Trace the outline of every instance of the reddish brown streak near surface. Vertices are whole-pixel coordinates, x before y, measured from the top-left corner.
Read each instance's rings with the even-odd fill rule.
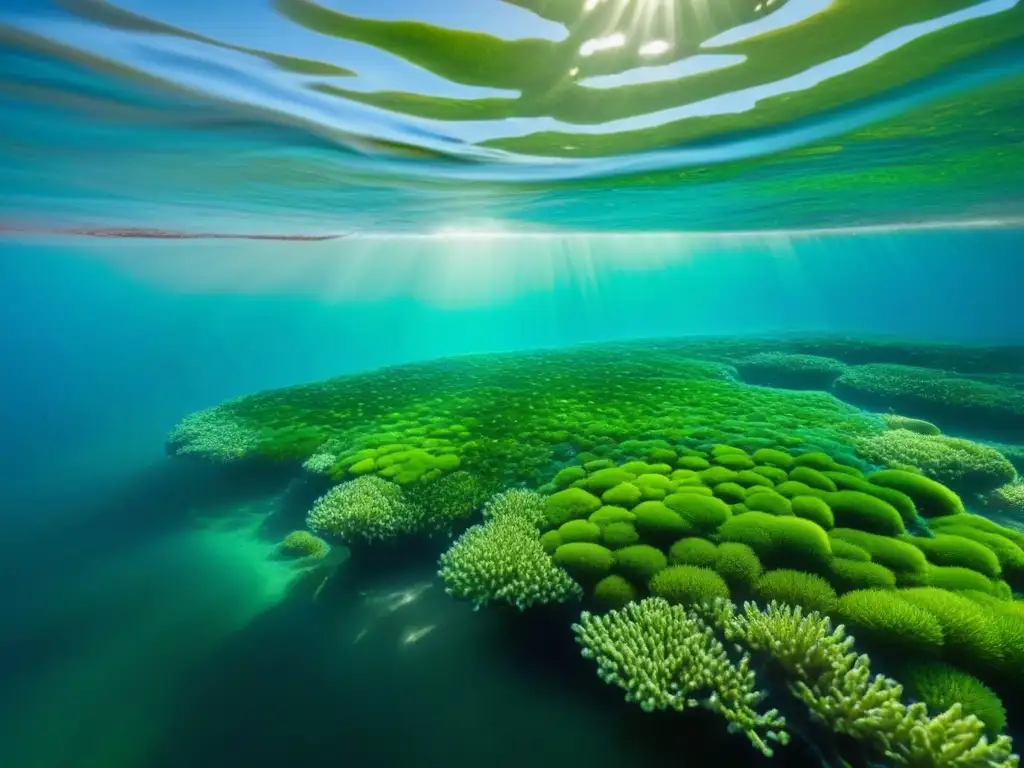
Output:
[[[143,228],[116,228],[96,227],[62,228],[58,227],[46,228],[24,227],[0,223],[0,233],[10,233],[133,239],[237,239],[260,240],[301,241],[320,241],[345,238],[349,234],[310,235],[280,234],[205,233],[185,232]]]

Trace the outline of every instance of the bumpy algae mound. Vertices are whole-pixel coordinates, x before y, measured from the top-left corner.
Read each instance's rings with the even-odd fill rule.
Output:
[[[927,421],[913,418],[891,413],[881,413],[880,416],[892,430],[906,430],[924,435],[940,435],[941,431],[939,427]]]
[[[553,478],[556,488],[570,487],[579,477],[577,467],[559,473],[559,464],[575,458],[579,466],[608,459],[617,465],[633,460],[647,464],[649,471],[633,475],[656,475],[687,464],[676,464],[693,450],[728,443],[750,452],[780,445],[803,452],[818,450],[853,457],[848,438],[881,430],[885,424],[820,392],[795,392],[748,386],[737,380],[730,365],[700,357],[711,349],[705,344],[635,342],[556,351],[474,356],[391,368],[237,398],[184,419],[170,435],[169,448],[173,453],[201,456],[218,461],[272,461],[301,463],[308,471],[341,481],[372,474],[408,487],[463,469],[488,482],[540,484],[542,478]],[[657,497],[657,481],[646,478],[635,486],[648,498]],[[730,461],[746,466],[751,460],[741,456]],[[598,496],[608,489],[587,488]]]
[[[889,431],[858,438],[856,445],[862,457],[874,464],[898,468],[906,466],[914,467],[927,476],[942,483],[961,494],[986,493],[1015,480],[1016,472],[1012,464],[995,448],[963,439],[937,435],[924,434],[906,429],[894,429]]]
[[[956,704],[960,705],[965,715],[975,715],[984,725],[990,738],[996,736],[1004,730],[1006,723],[1006,711],[998,695],[990,688],[973,676],[947,664],[932,662],[910,664],[904,670],[903,675],[913,696],[926,704],[930,711],[943,712]]]
[[[330,550],[329,545],[322,539],[306,531],[295,531],[285,536],[278,546],[278,550],[283,557],[294,558],[323,558]]]
[[[334,487],[315,502],[305,521],[311,530],[329,539],[336,539],[351,545],[394,539],[406,535],[430,535],[450,532],[455,525],[469,517],[475,509],[479,490],[474,480],[464,473],[456,473],[409,493],[396,484],[372,475],[361,477]]]
[[[820,452],[794,454],[776,447],[749,454],[733,446],[718,444],[706,451],[681,456],[661,486],[667,495],[661,500],[623,501],[624,506],[601,506],[601,501],[583,489],[594,474],[632,485],[647,468],[638,462],[592,464],[575,477],[572,498],[589,500],[574,507],[572,519],[555,526],[566,515],[545,513],[536,538],[578,584],[588,604],[603,609],[621,607],[650,595],[687,609],[722,598],[784,603],[819,611],[854,629],[871,647],[914,658],[926,657],[954,664],[989,681],[1019,678],[1008,659],[1024,659],[1024,631],[1014,629],[1024,616],[1011,613],[1011,585],[1024,582],[1024,534],[963,510],[959,497],[943,485],[912,471],[886,470],[862,478],[835,469],[836,461]],[[746,503],[727,504],[719,497],[721,485],[733,485],[735,471],[725,467],[735,456],[770,460],[783,475],[749,487]],[[849,479],[872,492],[815,488],[791,477],[815,481],[810,471]],[[963,605],[968,592],[1003,605],[985,615]],[[956,634],[951,609],[972,617],[968,639]],[[544,506],[561,508],[564,491],[555,491]],[[695,458],[702,459],[704,469],[683,468]],[[775,497],[786,505],[764,505],[759,500]],[[797,493],[789,500],[778,491]],[[884,496],[899,504],[905,517]],[[754,463],[754,471],[770,466]]]
[[[414,515],[400,488],[392,483],[375,477],[364,477],[335,487],[315,502],[307,517],[307,524],[310,529],[320,535],[347,543],[360,543],[391,539],[407,531]]]
[[[716,444],[705,451],[691,449],[676,459],[677,467],[650,473],[651,463],[635,460],[617,465],[607,460],[586,462],[574,476],[571,486],[548,495],[539,539],[589,594],[595,581],[614,573],[630,582],[640,595],[654,594],[685,605],[706,598],[729,595],[738,586],[735,597],[782,598],[783,593],[771,594],[769,585],[781,585],[784,572],[792,583],[820,584],[842,595],[861,590],[932,586],[951,590],[974,589],[993,594],[1009,588],[999,580],[1024,584],[1024,536],[988,520],[964,513],[962,500],[946,486],[912,471],[886,470],[861,476],[822,452],[791,452],[779,447],[763,448],[751,454],[734,445]],[[636,488],[643,477],[658,477],[657,488],[666,495],[657,500],[614,492],[624,486]],[[727,467],[739,458],[749,461],[759,481],[744,488],[735,482],[738,471]],[[828,597],[796,599],[800,591],[791,587],[792,602],[823,609]],[[597,490],[622,505],[608,505],[586,488]],[[727,502],[738,491],[745,494],[743,502]]]

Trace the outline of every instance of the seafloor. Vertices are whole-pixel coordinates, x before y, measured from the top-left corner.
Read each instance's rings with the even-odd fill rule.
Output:
[[[188,416],[169,435],[171,466],[186,467],[223,498],[265,497],[249,534],[265,544],[267,560],[289,567],[285,597],[189,672],[186,698],[203,703],[177,720],[150,764],[325,764],[338,743],[352,765],[548,764],[644,765],[701,763],[989,768],[1017,765],[1012,739],[1019,722],[1024,674],[1024,439],[1024,349],[824,337],[763,340],[718,338],[623,342],[566,349],[468,356],[395,367],[245,396]],[[234,524],[206,516],[204,527]]]

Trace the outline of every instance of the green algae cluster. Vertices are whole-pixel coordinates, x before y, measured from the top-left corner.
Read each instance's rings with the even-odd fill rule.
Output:
[[[445,572],[456,562],[461,580],[473,561],[459,544],[442,557],[442,576],[481,605],[500,598],[509,590],[548,602],[573,602],[582,595],[586,609],[575,629],[585,657],[597,661],[600,679],[626,690],[626,699],[648,710],[703,707],[717,713],[767,757],[789,741],[785,717],[760,703],[767,695],[752,670],[750,651],[765,653],[790,676],[790,691],[836,734],[851,736],[862,749],[899,766],[941,766],[951,759],[947,743],[969,752],[965,765],[1014,767],[1018,761],[1003,730],[1006,714],[996,688],[1017,689],[1024,681],[1024,614],[1012,590],[1024,588],[1024,534],[968,512],[957,493],[914,471],[889,469],[866,472],[824,454],[763,447],[751,452],[721,443],[706,451],[661,449],[647,461],[594,460],[562,469],[549,485],[555,490],[529,516],[533,542],[503,543],[478,561],[487,565],[486,577],[456,581]],[[903,701],[904,688],[890,677],[871,678],[869,656],[849,652],[853,642],[846,629],[866,648],[884,651],[910,679],[911,704]],[[579,588],[573,594],[550,568],[565,572]],[[514,552],[529,551],[519,577]],[[727,651],[726,640],[747,648],[738,656]]]
[[[245,397],[186,418],[171,437],[173,451],[219,461],[285,461],[337,484],[317,502],[307,524],[316,533],[354,544],[412,534],[449,533],[470,520],[485,492],[505,487],[440,557],[439,574],[451,596],[482,606],[575,611],[582,601],[578,638],[604,678],[646,709],[711,708],[766,755],[787,742],[785,719],[769,706],[751,665],[755,654],[766,654],[790,676],[790,691],[835,735],[847,736],[889,765],[1015,768],[999,694],[1024,690],[1024,610],[1015,595],[1024,590],[1024,533],[978,514],[976,494],[1016,485],[1015,468],[999,447],[946,436],[943,418],[861,411],[834,396],[838,381],[857,369],[900,366],[940,371],[952,368],[953,349],[834,339],[775,341],[667,340],[506,355],[483,355],[388,369]],[[1014,388],[1023,370],[1000,350],[964,354],[959,375],[988,387]],[[872,683],[869,652],[909,686],[883,676]],[[954,743],[969,756],[951,762],[941,743]],[[736,642],[752,657],[733,654]]]
[[[279,553],[286,558],[324,558],[330,550],[329,545],[322,539],[305,530],[298,530],[290,533],[284,537],[278,546]]]
[[[863,473],[881,467],[914,471],[939,482],[972,503],[981,498],[992,509],[1022,508],[1012,445],[983,443],[943,434],[943,428],[962,424],[957,414],[969,413],[979,431],[996,422],[1003,432],[1014,424],[1002,407],[1007,392],[1017,397],[1024,372],[1012,350],[822,338],[774,340],[698,339],[647,341],[538,352],[471,356],[395,367],[250,395],[186,416],[169,437],[170,452],[218,462],[291,463],[337,484],[372,476],[414,491],[463,472],[489,493],[518,483],[550,493],[580,478],[579,473],[639,461],[656,468],[703,470],[715,445],[730,445],[753,456],[760,449],[822,454]],[[891,378],[875,376],[878,414],[867,413],[837,398],[839,382],[865,370],[931,371],[938,377],[955,365],[960,381],[971,381],[933,422],[922,421],[923,410],[905,401],[900,376],[888,391],[880,387]],[[810,465],[788,479],[837,494],[830,509],[812,508],[806,498],[797,504],[802,516],[856,515],[844,502],[849,492],[862,493],[863,480],[850,472],[835,478],[825,462],[825,479]],[[758,483],[746,457],[715,457],[720,469],[741,472],[740,481],[719,490],[728,503],[746,502],[747,486]],[[750,511],[773,513],[782,505],[774,494],[749,502]],[[907,503],[891,490],[881,498],[907,516]],[[764,482],[780,482],[770,463],[761,463]],[[889,533],[893,524],[875,520],[872,532]],[[974,396],[983,393],[1000,392],[998,401]],[[910,408],[893,414],[893,403]]]
[[[749,450],[777,445],[804,450],[822,450],[855,458],[849,438],[882,430],[882,422],[821,392],[791,392],[743,385],[728,364],[688,356],[687,351],[640,343],[554,351],[475,356],[397,367],[260,393],[230,401],[186,418],[170,436],[171,451],[224,461],[257,460],[305,463],[308,470],[339,481],[372,474],[405,486],[430,481],[460,468],[505,483],[524,482],[537,484],[568,460],[648,459],[658,452],[728,442]]]
[[[1024,622],[1013,592],[1024,588],[1024,534],[969,512],[954,491],[916,472],[893,469],[865,472],[818,452],[796,453],[768,447],[749,453],[730,445],[716,445],[707,452],[687,451],[672,459],[663,452],[658,463],[634,461],[612,466],[599,462],[561,471],[551,485],[562,486],[548,497],[539,540],[555,561],[581,585],[594,605],[612,609],[649,596],[687,607],[719,599],[776,601],[833,616],[870,644],[896,652],[945,660],[985,679],[1024,684]]]

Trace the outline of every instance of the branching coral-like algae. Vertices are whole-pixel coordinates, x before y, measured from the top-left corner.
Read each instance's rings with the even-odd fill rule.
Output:
[[[725,717],[731,731],[743,732],[764,755],[772,756],[771,742],[787,744],[786,722],[775,709],[759,713],[755,707],[766,695],[758,689],[749,651],[764,653],[787,674],[790,692],[806,705],[814,718],[835,733],[846,734],[895,766],[952,766],[984,768],[1014,768],[1019,762],[1008,736],[1002,735],[989,742],[983,722],[973,715],[965,715],[959,702],[931,717],[924,704],[904,704],[902,685],[882,675],[872,677],[869,658],[852,652],[853,638],[820,614],[771,602],[764,610],[748,602],[738,614],[734,605],[722,599],[688,611],[658,598],[650,598],[600,616],[585,612],[574,628],[585,658],[596,660],[602,680],[626,689],[626,698],[649,710],[703,706]],[[733,661],[726,652],[723,639],[748,649]]]

